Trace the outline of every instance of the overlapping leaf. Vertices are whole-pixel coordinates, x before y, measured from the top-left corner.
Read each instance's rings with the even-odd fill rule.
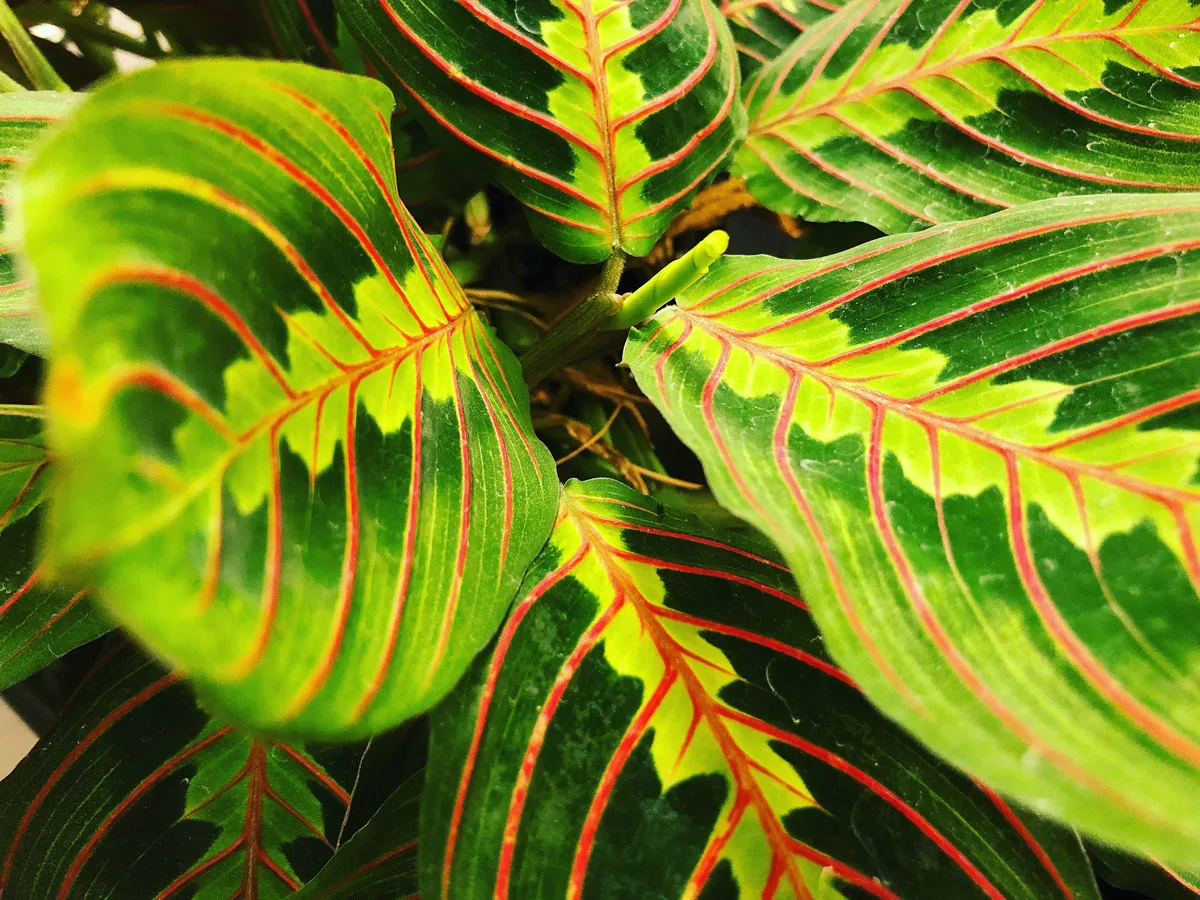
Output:
[[[10,344],[28,352],[43,353],[45,348],[44,330],[37,316],[34,292],[15,253],[14,239],[10,233],[7,197],[0,196],[0,342]],[[62,118],[76,99],[73,95],[49,92],[8,93],[0,96],[0,194],[5,193],[14,173],[26,157],[29,147],[42,133],[48,125]]]
[[[1200,896],[1200,874],[1170,867],[1151,860],[1126,854],[1109,847],[1091,844],[1088,849],[1099,877],[1112,885],[1132,891],[1152,900],[1194,900]]]
[[[201,710],[186,685],[122,642],[106,652],[78,689],[56,731],[36,748],[3,783],[0,801],[0,892],[4,897],[67,900],[106,898],[233,898],[263,900],[288,896],[318,871],[340,843],[364,749],[362,745],[327,747],[276,744],[259,740],[209,719]],[[359,785],[368,792],[385,786]]]
[[[50,476],[51,465],[43,442],[41,410],[35,407],[0,406],[0,689],[11,686],[72,649],[103,634],[109,627],[107,619],[81,591],[48,585],[38,561],[38,533],[41,517],[40,508]]]
[[[894,233],[933,223],[972,218],[1025,202],[1069,194],[1199,189],[1200,181],[1200,11],[1188,0],[1084,0],[1077,2],[967,0],[930,3],[913,0],[857,0],[804,35],[749,85],[750,135],[734,166],[755,196],[774,209],[819,221],[857,219]]]
[[[344,24],[337,15],[333,0],[257,0],[265,22],[278,52],[285,58],[305,61],[325,67],[359,73],[364,69],[364,61],[357,46],[346,30]]]
[[[394,114],[392,123],[398,194],[401,200],[420,222],[428,223],[431,231],[441,229],[445,215],[456,213],[464,200],[483,183],[463,172],[463,168],[445,149],[435,144],[411,112],[401,107]],[[370,74],[366,59],[335,10],[333,0],[259,0],[275,47],[281,56],[355,74]]]
[[[404,783],[389,796],[372,819],[339,850],[331,861],[295,896],[295,900],[416,900],[418,888],[417,859],[417,840],[422,777],[417,775]]]
[[[284,63],[199,62],[156,67],[105,87],[88,100],[31,167],[22,185],[27,239],[56,348],[47,394],[59,471],[48,536],[53,561],[93,576],[104,600],[147,644],[192,676],[210,701],[254,727],[342,735],[377,731],[422,711],[449,688],[494,630],[553,520],[557,484],[550,456],[532,436],[518,367],[489,334],[395,195],[388,127],[391,99],[377,82]]]
[[[743,78],[751,78],[763,66],[776,58],[793,43],[796,38],[842,6],[842,0],[723,0],[720,7],[729,25],[738,50]]]
[[[737,100],[737,73],[733,43],[723,19],[709,0],[663,0],[633,4],[603,0],[550,0],[509,4],[439,0],[429,4],[398,0],[337,0],[339,10],[374,54],[382,71],[401,83],[432,121],[482,156],[498,180],[523,201],[536,234],[554,251],[575,262],[600,261],[617,249],[644,256],[697,186],[713,175],[744,132],[744,112]]]
[[[672,514],[615,481],[569,482],[558,525],[494,649],[436,711],[422,821],[422,897],[433,898],[689,897],[1078,898],[1097,897],[1078,842],[1047,829],[1043,844],[1008,806],[936,760],[871,708],[847,676],[829,662],[786,570],[758,538],[723,539],[694,518]]]
[[[721,260],[704,280],[632,335],[625,355],[641,385],[700,457],[721,502],[770,534],[783,549],[833,653],[875,702],[952,761],[1041,810],[1068,818],[1107,840],[1141,847],[1169,860],[1195,860],[1200,837],[1200,692],[1195,677],[1200,577],[1196,532],[1200,525],[1200,356],[1200,195],[1060,199],[917,235],[882,239],[822,260],[791,263],[760,257]]]

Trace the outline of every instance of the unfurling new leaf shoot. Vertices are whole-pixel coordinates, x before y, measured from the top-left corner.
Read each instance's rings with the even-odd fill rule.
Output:
[[[682,257],[670,263],[642,286],[627,297],[621,308],[606,325],[606,330],[622,330],[632,327],[651,315],[702,277],[710,267],[728,248],[729,238],[726,232],[718,230],[711,233]]]

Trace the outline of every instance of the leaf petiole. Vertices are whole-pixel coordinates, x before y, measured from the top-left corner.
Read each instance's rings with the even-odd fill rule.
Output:
[[[70,87],[64,82],[39,49],[22,23],[5,0],[0,0],[0,32],[13,50],[14,54],[36,90],[70,91]]]
[[[720,229],[708,235],[682,257],[670,263],[638,289],[626,297],[620,310],[603,326],[604,330],[622,330],[630,328],[647,318],[698,280],[708,271],[709,266],[727,250],[729,242],[728,234]]]
[[[617,251],[605,262],[598,285],[592,294],[571,309],[520,358],[526,383],[532,386],[554,372],[576,360],[580,349],[591,335],[609,327],[608,322],[621,308],[621,299],[614,293],[624,269],[625,255]]]

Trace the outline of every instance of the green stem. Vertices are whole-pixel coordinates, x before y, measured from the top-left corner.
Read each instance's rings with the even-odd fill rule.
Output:
[[[593,294],[578,304],[564,316],[520,358],[526,383],[532,386],[554,372],[576,360],[579,352],[589,338],[604,326],[609,318],[620,308],[620,299],[614,294],[625,265],[625,256],[617,250],[605,263],[600,280]]]
[[[76,15],[64,7],[46,4],[29,4],[19,8],[18,14],[24,21],[57,25],[73,37],[84,39],[116,49],[124,50],[146,58],[157,59],[165,55],[158,46],[148,40],[143,41],[115,31],[80,15]]]
[[[13,79],[5,73],[0,70],[0,93],[21,92],[28,90],[23,85]]]
[[[12,10],[6,0],[0,0],[0,32],[7,41],[19,62],[35,89],[67,92],[71,89],[60,77],[41,52],[26,29]]]
[[[621,330],[630,328],[643,321],[694,283],[707,272],[710,265],[728,249],[729,238],[726,232],[718,230],[711,233],[682,257],[670,263],[642,286],[626,298],[621,308],[604,326],[604,330]]]

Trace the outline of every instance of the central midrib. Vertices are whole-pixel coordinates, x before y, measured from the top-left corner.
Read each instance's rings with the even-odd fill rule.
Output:
[[[779,368],[811,377],[831,390],[835,390],[867,406],[894,413],[917,423],[960,438],[1003,455],[1010,454],[1061,472],[1090,477],[1109,485],[1168,505],[1195,502],[1197,494],[1121,475],[1102,466],[1055,454],[1035,446],[1026,445],[945,416],[927,411],[917,404],[857,385],[834,374],[819,371],[800,360],[784,356],[770,348],[761,346],[725,325],[697,317],[677,308],[676,315],[700,329],[741,348],[752,355],[767,359]]]
[[[615,148],[608,107],[608,91],[605,59],[600,43],[597,21],[592,5],[592,0],[580,0],[587,10],[577,9],[586,35],[586,49],[592,74],[592,89],[597,128],[600,133],[600,146],[612,233],[611,238],[613,248],[620,248],[624,241],[618,206],[618,196],[615,172]]]

